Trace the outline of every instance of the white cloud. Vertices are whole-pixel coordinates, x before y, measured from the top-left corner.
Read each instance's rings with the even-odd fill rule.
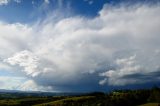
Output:
[[[137,65],[135,60],[136,56],[135,55],[128,58],[122,59],[117,59],[115,63],[116,63],[115,70],[111,70],[101,73],[100,72],[100,76],[102,76],[107,77],[103,79],[105,80],[102,80],[98,83],[102,85],[104,84],[107,83],[110,85],[124,85],[133,83],[133,81],[137,81],[135,77],[135,80],[123,79],[124,76],[137,74],[144,73],[146,73],[141,71],[143,70],[140,65]],[[141,83],[140,80],[139,83]]]
[[[128,7],[114,7],[110,8],[106,6],[99,12],[99,16],[91,19],[89,18],[75,16],[66,18],[58,19],[51,15],[46,19],[42,22],[31,25],[15,24],[0,23],[0,56],[5,62],[10,64],[10,67],[17,67],[22,69],[21,73],[26,74],[25,75],[33,80],[37,84],[41,86],[59,87],[63,87],[63,85],[75,87],[78,82],[79,85],[84,83],[88,80],[90,75],[97,74],[96,78],[105,78],[98,83],[102,84],[124,85],[130,83],[132,84],[137,83],[137,79],[129,79],[125,76],[137,74],[147,74],[151,72],[159,72],[158,69],[160,66],[160,56],[159,52],[154,52],[159,50],[160,40],[159,36],[160,30],[159,31],[160,25],[160,15],[158,14],[160,10],[160,6],[158,5],[151,6],[143,5]],[[140,82],[145,82],[149,80],[143,80]],[[101,73],[101,76],[97,75]],[[85,86],[91,86],[86,84]],[[17,73],[20,73],[18,70]],[[57,21],[53,20],[57,19]]]
[[[0,89],[5,89],[14,90],[18,90],[19,85],[23,84],[24,83],[26,79],[23,77],[14,77],[4,76],[0,76],[0,86],[1,84]]]
[[[11,2],[12,2],[12,1],[17,3],[21,3],[21,0],[0,0],[0,5],[6,5]]]
[[[105,85],[103,84],[107,83],[107,78],[103,78],[105,79],[99,81],[100,86],[101,85]],[[104,76],[104,75],[103,74],[103,76]]]
[[[20,67],[24,67],[24,70],[22,71],[26,72],[27,76],[28,75],[34,76],[33,77],[38,75],[39,74],[38,67],[38,61],[39,61],[37,57],[35,56],[30,52],[26,50],[22,51],[21,52],[16,54],[12,57],[7,59],[8,60],[4,60],[4,62],[6,62],[12,65],[19,65]]]
[[[48,4],[51,2],[48,0],[44,0],[45,3]]]
[[[0,76],[0,86],[1,84],[0,89],[2,89],[15,90],[30,91],[53,91],[52,87],[53,88],[54,87],[45,86],[45,87],[37,85],[33,80],[29,80],[24,77],[19,77],[5,76]]]
[[[0,54],[1,60],[5,59],[7,57],[12,54],[22,50],[27,49],[27,46],[29,46],[31,42],[32,38],[32,29],[27,27],[27,25],[18,24],[18,23],[13,24],[9,24],[0,22],[0,36],[1,34],[0,39],[1,44],[0,46],[1,50]]]
[[[91,5],[95,2],[92,1],[87,2]]]
[[[0,0],[0,5],[5,5],[9,3],[9,0]]]
[[[21,0],[14,0],[14,2],[19,3],[21,3]]]
[[[0,70],[11,70],[12,68],[8,65],[4,63],[0,62]]]
[[[33,6],[35,3],[34,1],[31,2]]]
[[[86,2],[90,5],[91,5],[95,2],[92,0],[84,0],[84,2]]]
[[[50,86],[46,87],[40,86],[36,84],[33,80],[29,80],[25,82],[18,87],[20,90],[25,91],[45,91],[50,92],[48,91],[53,91],[52,87],[48,87]]]

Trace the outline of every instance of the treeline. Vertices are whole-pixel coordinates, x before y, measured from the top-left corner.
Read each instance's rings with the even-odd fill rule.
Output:
[[[112,92],[107,94],[100,92],[96,92],[80,96],[80,98],[78,97],[73,97],[52,102],[36,105],[37,106],[135,106],[140,105],[146,103],[160,103],[160,88],[156,87],[153,88],[149,90],[144,89],[138,90],[116,90]]]
[[[96,105],[95,106],[99,105],[97,106],[135,106],[140,105],[146,103],[160,103],[160,88],[156,87],[151,88],[153,89],[148,90],[144,89],[138,90],[116,90],[111,93],[107,94],[105,94],[105,97],[101,92],[101,97],[100,94],[94,95],[96,96],[98,101],[101,101]]]

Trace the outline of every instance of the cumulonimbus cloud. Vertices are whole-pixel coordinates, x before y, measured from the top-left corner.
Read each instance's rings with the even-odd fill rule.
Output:
[[[92,86],[104,85],[121,85],[143,83],[155,81],[159,81],[159,77],[149,73],[159,73],[160,69],[160,35],[159,37],[160,31],[160,14],[158,14],[160,10],[159,4],[150,6],[143,4],[145,5],[140,5],[116,7],[108,7],[106,4],[100,12],[98,16],[91,18],[77,16],[73,16],[66,18],[58,19],[58,21],[53,20],[52,16],[50,16],[42,22],[31,25],[1,23],[0,26],[0,56],[3,58],[4,62],[12,67],[18,67],[18,72],[21,70],[29,78],[33,80],[38,85],[43,86],[47,86],[59,89],[63,89],[72,90],[73,87],[75,90],[82,89],[77,87],[83,86],[84,89],[93,90]],[[154,77],[149,80],[141,77],[137,78],[136,76],[131,77],[136,74],[142,76],[146,76],[150,75]]]

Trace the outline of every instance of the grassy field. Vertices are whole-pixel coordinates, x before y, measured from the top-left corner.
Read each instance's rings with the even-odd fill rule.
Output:
[[[92,100],[96,97],[92,96],[82,96],[80,97],[70,97],[68,98],[55,101],[46,103],[34,105],[35,106],[61,106],[67,104],[65,103],[69,104],[67,105],[72,104],[77,102],[81,102],[82,105],[84,102],[87,103],[85,102],[90,103],[88,102]]]
[[[26,106],[31,106],[31,105],[44,103],[54,101],[66,98],[62,96],[58,97],[54,96],[56,97],[31,97],[23,98],[9,99],[4,99],[0,100],[0,106],[23,106],[21,105]]]
[[[160,103],[145,103],[147,104],[139,105],[140,106],[160,106]]]

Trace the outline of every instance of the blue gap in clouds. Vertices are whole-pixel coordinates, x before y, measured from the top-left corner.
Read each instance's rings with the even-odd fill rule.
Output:
[[[40,16],[38,12],[40,7],[42,4],[43,2],[44,4],[44,0],[34,0],[34,4],[33,5],[31,0],[23,0],[19,3],[17,3],[12,1],[10,2],[6,5],[1,5],[0,8],[0,21],[4,21],[8,23],[17,23],[15,22],[22,23],[29,23],[34,21],[38,19],[39,15]]]
[[[0,6],[0,12],[1,16],[0,14],[0,19],[10,23],[15,22],[24,22],[28,20],[30,20],[30,19],[29,15],[32,10],[32,7],[31,2],[22,1],[21,3],[17,3],[13,2],[9,3],[10,4]]]
[[[58,4],[58,2],[54,0],[50,0],[50,4],[46,5],[47,11],[42,9],[40,9],[42,5],[44,2],[44,0],[34,0],[34,4],[33,5],[31,0],[22,0],[21,3],[11,2],[7,5],[1,5],[0,8],[0,19],[1,21],[5,21],[9,23],[19,22],[22,23],[28,23],[36,21],[39,18],[44,18],[48,11],[50,12],[57,8]],[[145,3],[156,4],[160,2],[160,0],[91,0],[85,1],[87,0],[63,0],[63,9],[66,9],[68,3],[70,3],[71,4],[70,7],[76,15],[79,15],[89,17],[93,17],[97,16],[99,11],[103,8],[104,4],[108,4],[112,6],[117,5],[118,5],[121,3],[128,3],[131,5],[132,5],[139,2],[145,4]],[[92,1],[94,3],[90,4],[89,5],[89,1]],[[65,11],[64,14],[65,15],[66,15]],[[69,12],[68,10],[67,12]]]
[[[70,0],[66,1],[66,2],[70,1],[71,3],[71,8],[74,9],[75,14],[81,15],[83,16],[92,17],[97,16],[99,11],[103,8],[104,4],[107,4],[111,6],[115,6],[119,5],[123,3],[127,3],[129,5],[133,5],[137,3],[148,4],[156,4],[160,2],[160,0]],[[89,1],[93,1],[93,3],[91,4],[89,4]]]
[[[10,77],[19,76],[17,74],[10,70],[0,70],[0,77]]]
[[[90,3],[83,1],[85,0],[70,0],[72,1],[71,4],[71,8],[74,8],[74,12],[77,14],[84,15],[90,17],[96,16],[98,12],[102,9],[103,5],[108,1],[106,0],[93,0],[93,4],[88,4]]]

